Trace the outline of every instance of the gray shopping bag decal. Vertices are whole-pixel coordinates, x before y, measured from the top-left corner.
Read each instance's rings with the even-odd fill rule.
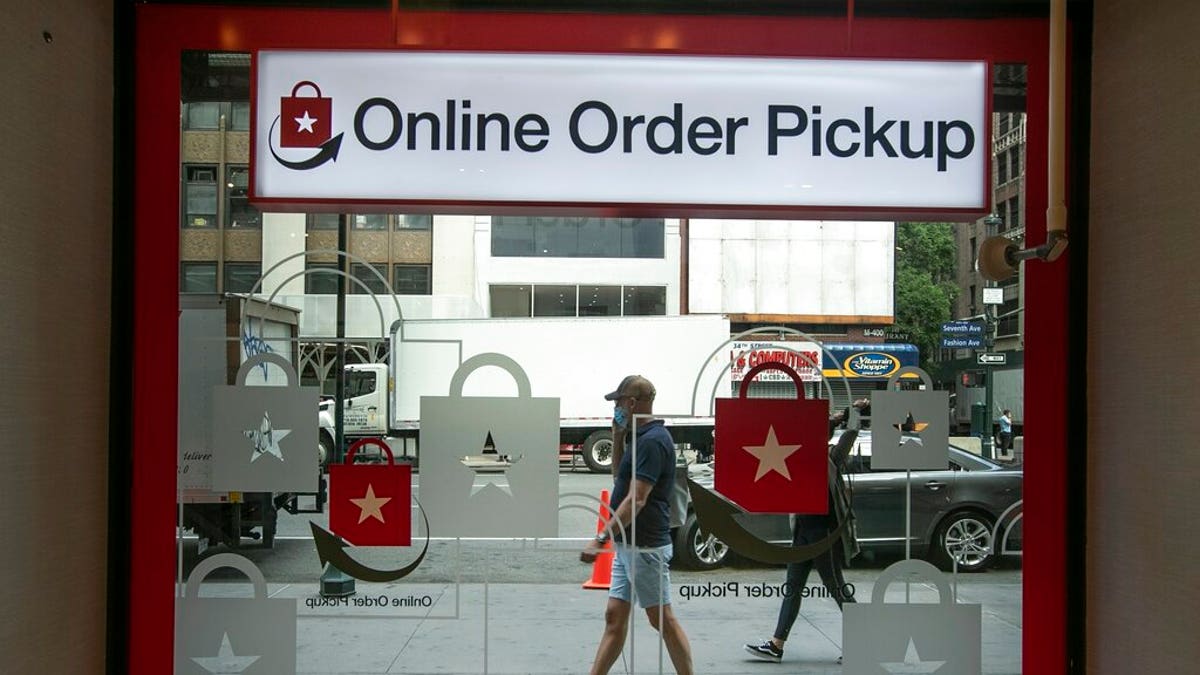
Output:
[[[527,374],[514,360],[501,354],[487,353],[468,358],[454,374],[447,397],[422,396],[420,406],[421,502],[428,515],[431,530],[443,537],[555,537],[558,533],[558,478],[559,398],[533,398]],[[487,365],[505,370],[517,384],[517,397],[463,396],[463,387],[468,376]]]
[[[318,432],[318,391],[316,387],[300,387],[295,372],[287,360],[276,354],[258,354],[244,362],[238,372],[236,385],[214,387],[212,399],[212,489],[220,491],[269,492],[317,492],[319,475]],[[287,386],[245,386],[244,381],[252,368],[275,364],[285,372]]]
[[[908,366],[898,370],[889,378],[886,390],[873,392],[871,398],[872,470],[948,470],[948,418],[949,400],[947,391],[934,391],[928,374],[919,368]],[[926,390],[894,391],[894,387],[905,373],[919,374]]]
[[[175,646],[175,675],[237,674],[254,675],[294,675],[296,671],[297,607],[295,599],[268,599],[265,581],[259,569],[248,559],[232,553],[222,553],[206,558],[197,565],[187,580],[184,597],[179,599]],[[239,570],[249,578],[253,591],[252,596],[199,597],[201,582],[214,571],[223,566]]]
[[[843,618],[843,674],[848,675],[879,675],[883,673],[937,673],[945,675],[979,675],[981,671],[981,605],[956,603],[945,575],[930,563],[920,560],[904,560],[891,565],[881,573],[873,589],[871,603],[845,604]],[[884,603],[888,586],[894,582],[933,583],[939,595],[938,603]]]

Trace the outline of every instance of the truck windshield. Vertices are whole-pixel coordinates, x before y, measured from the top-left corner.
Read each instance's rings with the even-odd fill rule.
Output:
[[[351,398],[370,394],[374,392],[376,387],[376,373],[369,371],[358,371],[352,370],[346,372],[345,394],[346,398]]]

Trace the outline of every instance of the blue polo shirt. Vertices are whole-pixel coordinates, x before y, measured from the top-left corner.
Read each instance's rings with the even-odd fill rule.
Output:
[[[613,513],[629,493],[634,476],[653,485],[646,503],[637,513],[634,546],[641,547],[660,547],[670,543],[670,499],[674,486],[676,451],[673,441],[662,420],[653,420],[637,427],[637,461],[636,470],[633,464],[633,445],[627,438],[625,450],[615,478],[609,507]],[[615,533],[615,540],[622,541],[622,536],[619,531]],[[626,529],[635,529],[633,525]]]

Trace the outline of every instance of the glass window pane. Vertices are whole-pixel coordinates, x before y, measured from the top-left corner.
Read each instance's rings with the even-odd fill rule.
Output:
[[[396,215],[396,229],[425,230],[430,230],[432,227],[432,215]]]
[[[617,286],[580,286],[579,291],[579,316],[619,316],[621,312],[621,288]]]
[[[261,265],[257,263],[234,263],[226,262],[224,268],[224,292],[249,293],[255,286],[261,275]]]
[[[624,291],[624,315],[666,315],[665,295],[666,287],[640,286],[625,286]]]
[[[183,262],[181,266],[181,293],[215,293],[217,289],[217,279],[216,270],[217,266],[215,262]]]
[[[333,273],[324,271],[305,274],[305,294],[336,294],[338,290],[338,285],[343,277]],[[306,270],[337,270],[337,263],[310,263],[306,265]]]
[[[340,215],[335,213],[318,213],[316,214],[307,214],[306,223],[308,230],[338,230],[340,221]]]
[[[664,238],[665,224],[663,219],[621,219],[622,243],[621,256],[628,258],[664,258]]]
[[[384,282],[370,270],[375,269],[385,280],[387,270],[384,264],[375,264],[353,263],[351,267],[351,273],[353,277],[363,282],[370,291],[379,294],[386,294],[390,292]],[[368,294],[368,290],[358,283],[350,283],[350,293],[357,294]]]
[[[250,205],[248,198],[248,189],[249,171],[247,166],[229,166],[227,170],[227,212],[225,218],[228,228],[261,228],[261,213],[255,208]]]
[[[398,264],[394,265],[393,286],[397,294],[408,295],[429,295],[431,291],[431,269],[429,265],[420,265]]]
[[[220,112],[220,104],[216,102],[195,102],[185,104],[185,128],[189,130],[213,130],[218,129]]]
[[[559,316],[576,316],[576,286],[556,285],[537,285],[534,289],[534,316],[543,317],[548,316],[552,317]]]
[[[387,230],[387,216],[383,214],[356,214],[353,218],[353,229],[360,230]]]
[[[231,113],[228,128],[233,131],[248,131],[250,127],[250,109],[249,102],[233,102],[231,105]]]
[[[532,218],[522,217],[504,216],[506,217],[494,217],[492,221],[492,255],[497,257],[504,256],[534,256],[534,243]]]
[[[490,287],[491,317],[529,317],[531,313],[530,301],[531,297],[531,286],[511,286],[498,285]]]
[[[539,217],[534,220],[535,255],[545,257],[574,257],[578,255],[578,227],[576,219],[549,217]]]
[[[584,218],[579,226],[579,240],[578,247],[579,255],[585,257],[621,257],[621,231],[619,219],[610,218]]]
[[[208,165],[186,165],[184,173],[184,204],[183,227],[216,227],[217,197],[216,167]]]

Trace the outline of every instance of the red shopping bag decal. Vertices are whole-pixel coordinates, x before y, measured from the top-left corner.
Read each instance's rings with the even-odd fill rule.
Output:
[[[320,88],[312,81],[301,81],[294,85],[291,96],[281,97],[280,108],[280,146],[286,148],[304,148],[319,147],[331,138],[332,99],[321,96]],[[315,92],[315,96],[299,96],[300,90],[305,87],[310,88]]]
[[[718,399],[716,403],[714,486],[717,491],[749,512],[819,514],[828,513],[828,401],[804,398],[802,382],[793,369],[781,363],[763,363],[751,369],[743,379],[738,398]],[[749,384],[757,373],[767,368],[785,371],[796,383],[798,399],[776,399],[746,398]]]
[[[363,439],[350,446],[343,464],[331,464],[329,482],[330,530],[356,546],[408,546],[411,542],[411,464],[395,464],[391,449],[379,439]],[[387,464],[352,464],[359,450],[368,445],[375,445],[382,448],[387,457]]]

